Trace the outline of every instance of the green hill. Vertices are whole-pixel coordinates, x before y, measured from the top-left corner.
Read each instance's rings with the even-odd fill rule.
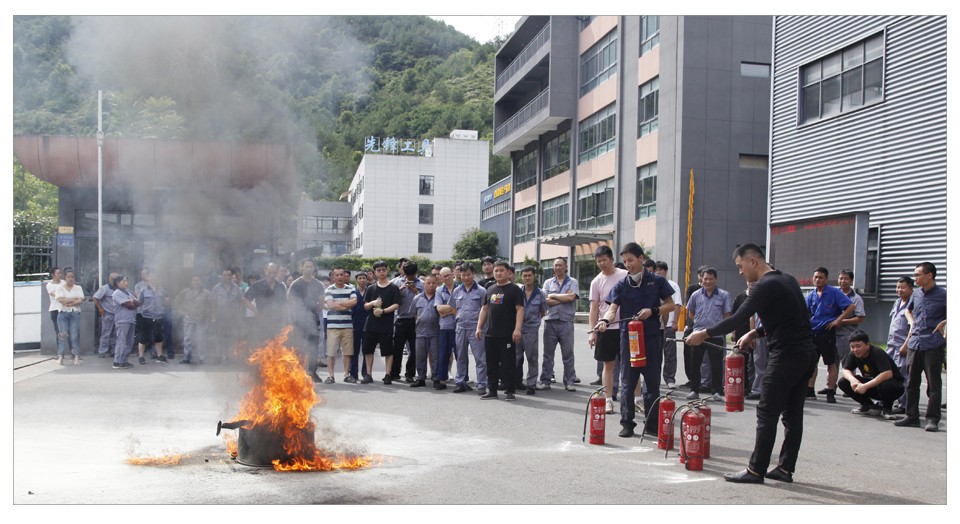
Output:
[[[265,141],[291,143],[306,191],[311,197],[334,199],[344,192],[362,156],[364,137],[444,138],[453,129],[473,129],[492,143],[494,54],[500,42],[479,43],[442,23],[423,16],[265,17],[84,17],[16,16],[13,25],[14,134],[95,135],[96,125],[96,91],[105,90],[104,129],[108,136]],[[509,161],[491,156],[491,183],[509,174]]]

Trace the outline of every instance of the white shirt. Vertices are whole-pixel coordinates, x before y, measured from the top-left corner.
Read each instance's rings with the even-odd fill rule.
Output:
[[[672,297],[676,307],[682,305],[682,295],[679,287],[677,283],[667,278],[668,284],[674,289],[674,293]],[[676,328],[675,317],[675,309],[671,311],[667,320],[667,328]]]
[[[45,284],[45,288],[50,298],[50,302],[49,311],[62,311],[63,309],[62,304],[56,300],[55,294],[57,289],[63,284],[63,280],[61,280],[60,283],[53,283],[52,281]]]
[[[72,289],[67,290],[65,285],[58,287],[55,293],[55,298],[58,299],[62,298],[71,299],[84,299],[84,293],[82,288],[79,284],[75,284]],[[65,306],[61,304],[61,311],[66,312],[80,312],[80,306]],[[60,304],[59,300],[56,301]]]

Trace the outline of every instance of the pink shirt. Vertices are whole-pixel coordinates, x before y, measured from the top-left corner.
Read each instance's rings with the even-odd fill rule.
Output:
[[[610,306],[606,301],[610,292],[616,284],[624,279],[627,275],[627,271],[623,269],[615,268],[614,273],[608,276],[600,273],[591,281],[589,295],[589,300],[598,302],[599,306],[599,318],[602,318]],[[619,309],[613,320],[619,320]]]

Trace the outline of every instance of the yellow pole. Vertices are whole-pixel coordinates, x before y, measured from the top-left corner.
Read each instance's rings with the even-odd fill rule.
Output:
[[[689,177],[688,217],[686,245],[685,278],[684,291],[690,286],[690,275],[691,255],[692,239],[693,217],[695,187],[694,178],[694,171],[691,167]],[[686,314],[686,304],[680,310],[677,326],[678,331],[682,332],[685,328]]]

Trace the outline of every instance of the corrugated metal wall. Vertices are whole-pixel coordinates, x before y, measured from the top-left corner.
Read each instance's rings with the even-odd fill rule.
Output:
[[[930,261],[938,266],[938,283],[946,283],[947,75],[946,16],[788,16],[775,19],[771,160],[771,183],[770,222],[774,224],[862,210],[870,213],[870,227],[880,227],[879,299],[895,300],[896,278],[911,274],[917,262]],[[886,31],[883,102],[800,126],[800,67],[881,31]]]

